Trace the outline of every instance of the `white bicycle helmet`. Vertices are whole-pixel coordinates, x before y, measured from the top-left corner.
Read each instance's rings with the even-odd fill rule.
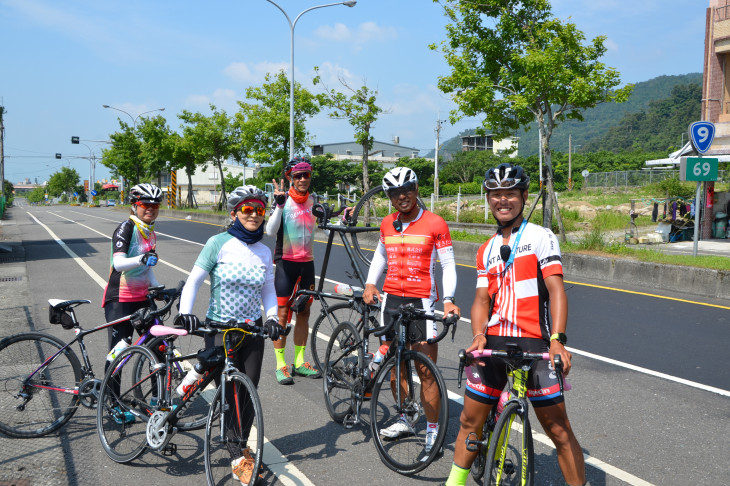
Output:
[[[147,183],[141,183],[132,187],[129,192],[129,198],[131,203],[135,203],[140,201],[160,204],[162,201],[162,191],[155,185]]]
[[[233,211],[238,205],[244,201],[252,199],[261,201],[265,208],[268,204],[268,199],[265,193],[257,187],[253,185],[247,185],[245,186],[239,186],[229,193],[227,201],[227,205],[228,211]]]
[[[418,182],[417,175],[412,169],[405,167],[396,167],[387,172],[383,178],[382,186],[387,196],[390,190],[400,188],[409,185],[415,186]]]

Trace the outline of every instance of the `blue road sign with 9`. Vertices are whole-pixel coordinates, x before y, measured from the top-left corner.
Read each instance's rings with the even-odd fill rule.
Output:
[[[715,126],[712,122],[704,121],[699,121],[691,124],[689,128],[689,137],[694,148],[700,154],[707,152],[712,144],[715,133]]]

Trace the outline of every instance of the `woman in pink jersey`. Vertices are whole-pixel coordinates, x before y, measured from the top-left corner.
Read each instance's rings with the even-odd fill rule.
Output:
[[[504,349],[507,341],[516,343],[526,352],[549,352],[551,360],[537,362],[529,375],[527,395],[543,428],[556,447],[559,464],[567,485],[585,485],[585,468],[582,450],[572,430],[552,363],[554,356],[560,355],[566,376],[571,369],[571,354],[565,349],[568,306],[564,288],[559,244],[551,230],[527,222],[522,215],[528,196],[529,180],[521,167],[505,163],[486,172],[484,183],[490,209],[500,225],[497,233],[479,248],[477,255],[477,288],[471,311],[473,339],[466,352],[488,349]],[[456,440],[452,469],[445,486],[464,485],[477,452],[466,450],[466,438],[478,437],[491,408],[496,404],[506,383],[505,364],[499,360],[485,360],[483,364],[477,364],[468,372],[460,430]]]

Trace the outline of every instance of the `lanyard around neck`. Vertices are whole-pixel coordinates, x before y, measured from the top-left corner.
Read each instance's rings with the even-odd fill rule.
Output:
[[[509,266],[514,262],[515,254],[517,249],[523,232],[526,226],[527,222],[524,218],[519,229],[513,240],[513,243],[511,247],[510,256],[507,262],[503,261],[504,267],[501,273],[506,271]],[[493,238],[490,246],[488,256],[488,261],[491,257],[492,251],[496,238]]]

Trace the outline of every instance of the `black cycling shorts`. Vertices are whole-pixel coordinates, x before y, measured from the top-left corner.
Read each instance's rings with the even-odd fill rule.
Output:
[[[313,261],[307,262],[294,262],[281,259],[277,264],[275,271],[275,287],[277,298],[277,302],[279,306],[286,306],[294,291],[297,281],[299,281],[299,290],[315,290],[315,269]]]
[[[465,394],[478,402],[493,405],[497,402],[507,382],[507,367],[505,361],[499,358],[485,359],[486,365],[473,365],[466,370],[467,382]],[[564,402],[564,398],[560,391],[559,383],[551,362],[543,360],[534,363],[528,377],[528,387],[527,396],[534,408],[549,406]],[[505,351],[507,342],[516,343],[524,352],[548,352],[550,343],[542,339],[487,336],[487,348]]]
[[[390,294],[384,293],[383,297],[381,321],[384,325],[388,325],[396,318],[385,312],[385,310],[395,310],[402,304],[413,304],[416,308],[425,310],[430,313],[434,313],[435,303],[431,300],[426,298],[408,297],[402,297]],[[433,320],[420,319],[409,323],[406,333],[407,343],[422,342],[437,336],[437,328]],[[392,341],[395,336],[395,329],[392,329],[383,336],[388,341]]]

